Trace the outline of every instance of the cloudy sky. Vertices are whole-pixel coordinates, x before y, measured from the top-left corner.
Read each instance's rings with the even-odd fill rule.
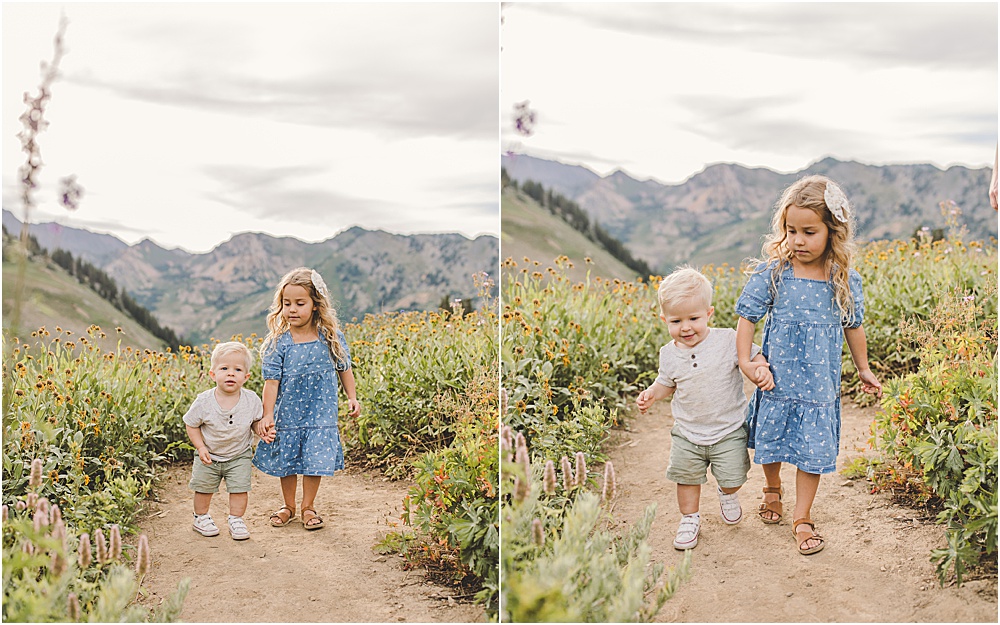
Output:
[[[719,3],[563,4],[512,4],[503,6],[501,104],[503,149],[587,166],[604,175],[619,167],[638,177],[676,184],[712,163],[727,162],[794,172],[826,156],[872,164],[921,162],[939,165],[992,166],[997,142],[998,40],[997,3],[853,3],[723,4]],[[525,101],[537,113],[533,136],[523,137],[513,131],[513,105]]]
[[[204,252],[238,232],[259,231],[319,242],[353,225],[399,233],[449,232],[498,234],[499,4],[150,4],[2,4],[2,169],[3,207],[23,217],[16,172],[25,159],[17,136],[24,92],[37,93],[40,62],[51,58],[61,10],[67,16],[66,53],[46,116],[51,126],[38,137],[44,163],[32,221],[51,221],[111,233],[130,243],[149,237],[164,246]],[[78,211],[68,213],[56,203],[57,180],[73,173],[86,191]]]

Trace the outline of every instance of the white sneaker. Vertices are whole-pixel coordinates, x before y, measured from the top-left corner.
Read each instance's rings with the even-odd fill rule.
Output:
[[[219,529],[208,513],[201,515],[194,514],[193,529],[204,536],[209,537],[215,536],[219,534]]]
[[[720,502],[720,511],[724,523],[732,525],[739,523],[743,517],[743,511],[737,493],[726,494],[718,487],[718,491]]]
[[[250,534],[243,518],[230,515],[228,519],[229,528],[231,536],[234,540],[245,540],[249,538]]]
[[[695,514],[682,516],[673,545],[675,549],[682,550],[692,549],[697,545],[700,532],[700,514]]]

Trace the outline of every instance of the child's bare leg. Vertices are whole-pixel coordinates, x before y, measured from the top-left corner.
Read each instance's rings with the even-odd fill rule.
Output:
[[[231,516],[242,517],[246,510],[248,503],[248,493],[244,492],[242,493],[231,493],[229,496],[229,513]]]
[[[737,492],[741,489],[742,485],[741,486],[733,487],[720,487],[723,493],[728,494],[732,494]]]
[[[780,488],[781,484],[780,472],[782,463],[778,462],[777,463],[763,464],[762,466],[767,486],[773,488]],[[776,502],[780,500],[780,493],[765,493],[762,500],[766,503]],[[779,518],[778,514],[769,510],[762,513],[769,520],[776,520]]]
[[[696,484],[692,485],[677,484],[677,498],[679,510],[683,515],[694,514],[699,512],[701,485]]]
[[[284,504],[291,510],[295,511],[295,506],[297,483],[297,475],[292,475],[288,476],[280,477],[280,483]]]
[[[194,512],[198,515],[203,515],[208,513],[210,508],[210,503],[214,493],[206,493],[196,492],[194,498]]]
[[[306,476],[304,475],[302,479],[303,485],[303,496],[302,505],[303,509],[308,508],[313,509],[316,495],[317,495],[321,480],[321,476]]]
[[[817,493],[820,480],[820,474],[808,473],[798,468],[796,475],[796,498],[793,521],[802,518],[810,518],[811,507]],[[823,543],[820,539],[810,539],[802,547],[808,549]],[[800,526],[805,530],[809,526]]]

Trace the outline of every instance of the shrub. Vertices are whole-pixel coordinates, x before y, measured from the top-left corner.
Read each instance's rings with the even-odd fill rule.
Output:
[[[602,497],[587,490],[585,463],[560,485],[551,470],[532,468],[524,438],[518,438],[516,459],[504,463],[502,563],[504,585],[501,594],[502,622],[616,622],[649,621],[672,595],[689,570],[690,552],[677,568],[665,571],[662,563],[650,563],[650,549],[646,541],[655,516],[656,504],[648,506],[643,517],[622,536],[598,527],[608,514],[603,505],[613,498],[613,470],[607,470]],[[510,441],[511,431],[505,427],[504,439]],[[505,451],[510,449],[510,443],[502,443]]]
[[[959,584],[967,567],[997,556],[997,339],[996,286],[991,280],[971,294],[956,290],[941,296],[928,319],[905,322],[900,329],[904,339],[918,345],[919,370],[887,384],[882,406],[873,425],[872,446],[884,456],[884,463],[872,466],[871,475],[882,488],[900,484],[916,491],[917,497],[938,499],[942,508],[937,520],[946,527],[947,546],[931,553],[942,584],[953,572]]]

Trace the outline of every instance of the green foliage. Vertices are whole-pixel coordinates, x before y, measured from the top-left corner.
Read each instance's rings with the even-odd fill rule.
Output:
[[[365,409],[355,423],[345,423],[342,429],[346,445],[373,466],[379,467],[389,475],[399,477],[411,471],[413,460],[422,454],[447,447],[455,437],[457,414],[441,409],[442,401],[463,396],[474,379],[488,371],[494,374],[497,355],[496,314],[488,310],[481,310],[467,315],[456,315],[445,312],[412,312],[369,315],[359,324],[347,324],[344,331],[349,340],[355,368],[363,378],[358,385],[358,397]]]
[[[690,552],[678,567],[665,571],[663,563],[651,563],[647,539],[655,516],[656,504],[651,504],[640,519],[622,536],[601,528],[608,515],[599,496],[586,490],[586,476],[573,475],[571,481],[546,485],[541,470],[525,467],[528,452],[525,446],[517,461],[504,464],[503,528],[501,557],[504,581],[501,600],[502,622],[620,622],[651,621],[690,570]],[[615,487],[605,484],[604,493],[612,492]]]
[[[80,338],[58,328],[54,337],[45,327],[32,334],[33,343],[15,342],[3,367],[3,455],[4,503],[26,494],[27,470],[33,458],[41,458],[46,479],[41,494],[59,504],[68,520],[82,532],[115,523],[131,529],[141,501],[151,490],[157,462],[178,458],[187,441],[181,417],[201,387],[202,360],[193,353],[164,354],[127,348],[104,352],[93,342],[105,334],[94,325]]]
[[[412,565],[431,567],[446,574],[452,583],[479,588],[477,598],[491,615],[496,613],[499,582],[497,564],[499,557],[498,468],[498,409],[495,374],[479,376],[468,389],[465,397],[444,399],[440,408],[443,412],[459,415],[455,423],[455,438],[448,447],[425,454],[415,462],[415,482],[404,503],[403,521],[407,525],[420,529],[420,547],[408,546],[404,553]]]
[[[182,581],[173,595],[155,612],[132,601],[142,589],[136,572],[122,562],[118,554],[89,548],[89,534],[85,539],[63,523],[59,509],[33,492],[13,506],[4,506],[3,541],[3,620],[7,622],[172,622],[178,619],[188,590],[188,580]]]
[[[953,573],[960,584],[967,567],[997,557],[997,334],[996,285],[993,279],[984,281],[972,292],[957,290],[943,293],[928,318],[901,324],[902,338],[918,346],[919,370],[887,384],[881,409],[873,426],[872,446],[883,455],[885,462],[869,472],[880,487],[903,486],[916,491],[917,497],[938,499],[943,506],[937,520],[946,527],[947,546],[932,553],[942,583]]]

